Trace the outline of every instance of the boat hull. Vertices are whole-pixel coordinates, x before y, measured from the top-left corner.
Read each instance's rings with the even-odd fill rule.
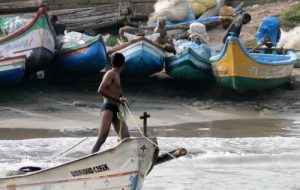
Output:
[[[289,81],[289,79],[292,74],[293,68],[296,61],[296,55],[292,52],[286,52],[288,53],[283,55],[277,54],[251,53],[247,52],[240,43],[238,39],[234,37],[229,37],[226,42],[225,47],[223,51],[220,55],[215,56],[211,58],[213,70],[213,73],[215,77],[217,82],[225,87],[231,88],[236,90],[242,93],[248,91],[254,90],[258,90],[258,91],[279,86]]]
[[[0,55],[4,56],[9,56],[17,54],[26,54],[28,58],[26,62],[26,68],[30,71],[34,71],[42,69],[48,66],[52,62],[55,45],[55,34],[51,28],[49,19],[45,8],[40,8],[31,22],[24,27],[11,34],[0,39]]]
[[[142,37],[137,39],[136,39],[129,42],[121,45],[110,50],[109,53],[110,54],[117,52],[122,53],[125,57],[125,67],[122,73],[125,76],[134,77],[138,76],[142,77],[143,76],[147,76],[159,72],[163,69],[165,56],[164,50],[156,45],[148,39]]]
[[[23,79],[25,72],[25,67],[26,57],[25,55],[23,56],[10,57],[8,58],[0,59],[0,85],[9,85],[14,84],[19,82]]]
[[[98,189],[121,190],[119,189],[129,190],[142,189],[143,182],[146,175],[151,169],[157,158],[158,150],[155,145],[145,138],[135,138],[133,139],[125,139],[116,147],[100,153],[96,153],[80,159],[52,168],[25,175],[4,178],[0,178],[0,190],[43,190],[47,189],[64,190],[93,190]],[[154,137],[152,142],[157,143]]]
[[[87,43],[81,46],[65,49],[60,50],[57,54],[56,56],[55,65],[55,69],[62,71],[74,73],[89,73],[98,72],[104,68],[105,68],[107,62],[105,46],[100,36],[96,36],[94,39]]]
[[[165,65],[167,74],[172,77],[178,79],[184,80],[205,81],[211,81],[213,78],[211,64],[209,60],[202,57],[190,48],[187,48],[181,52],[177,55],[169,57],[166,58],[166,63]]]

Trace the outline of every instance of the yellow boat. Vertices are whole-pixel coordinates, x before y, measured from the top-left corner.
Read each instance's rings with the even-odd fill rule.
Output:
[[[231,36],[227,38],[223,51],[219,54],[210,58],[212,65],[213,73],[218,83],[225,87],[232,88],[236,90],[241,93],[251,90],[262,90],[275,87],[283,84],[288,82],[292,73],[294,65],[297,59],[295,53],[291,51],[281,52],[278,50],[274,50],[270,49],[269,52],[256,52],[250,53],[241,43],[238,38]]]

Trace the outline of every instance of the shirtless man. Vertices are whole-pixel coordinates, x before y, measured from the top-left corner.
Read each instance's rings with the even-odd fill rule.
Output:
[[[125,57],[120,53],[115,53],[112,58],[112,69],[107,72],[103,77],[102,81],[98,89],[98,93],[100,93],[103,97],[104,101],[101,107],[101,122],[97,141],[92,150],[92,154],[100,150],[100,148],[107,138],[110,130],[110,125],[112,123],[117,134],[121,134],[121,139],[128,138],[130,137],[128,129],[126,123],[118,118],[119,109],[119,105],[128,103],[126,98],[122,97],[122,91],[121,86],[120,75],[124,67],[125,61]]]
[[[165,27],[166,23],[166,21],[165,17],[158,17],[157,22],[158,20],[158,26],[155,28],[153,33],[159,33],[160,35],[160,37],[155,41],[158,43],[162,45],[166,44],[167,43],[168,43],[167,31]]]

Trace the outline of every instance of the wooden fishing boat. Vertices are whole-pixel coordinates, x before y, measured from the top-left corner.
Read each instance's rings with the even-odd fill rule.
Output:
[[[14,84],[19,82],[23,79],[25,71],[25,69],[26,55],[21,55],[17,56],[14,56],[10,57],[0,58],[0,85],[5,85]]]
[[[46,66],[51,63],[54,53],[56,39],[53,31],[45,8],[40,8],[35,15],[32,21],[22,28],[0,39],[0,55],[7,55],[7,54],[11,55],[20,53],[29,55],[26,61],[26,68],[29,71],[36,71],[42,69]]]
[[[102,152],[95,153],[85,157],[51,168],[28,173],[24,175],[19,175],[10,177],[0,178],[0,190],[43,190],[48,189],[63,190],[93,190],[97,189],[106,190],[133,190],[142,189],[143,182],[146,176],[150,171],[156,162],[159,150],[156,146],[157,143],[156,138],[129,138],[122,141],[115,147]]]
[[[251,53],[243,47],[238,38],[231,36],[227,38],[224,49],[220,54],[215,56],[210,59],[212,63],[213,73],[218,83],[226,87],[235,89],[239,92],[245,92],[251,90],[262,90],[275,87],[283,84],[288,82],[293,70],[294,64],[297,58],[294,52],[288,51],[282,54],[278,51],[269,53]]]
[[[107,51],[109,55],[117,52],[122,53],[125,57],[125,67],[123,73],[126,76],[147,76],[153,74],[162,70],[164,65],[165,53],[162,47],[148,39],[144,37],[139,37],[139,38],[126,42]]]
[[[183,50],[183,51],[176,55],[172,56],[166,57],[166,61],[165,66],[167,74],[174,78],[178,79],[189,80],[205,81],[209,81],[213,79],[211,64],[209,60],[196,53],[192,48],[187,48]]]
[[[105,67],[107,63],[105,46],[103,41],[101,35],[98,35],[87,41],[82,44],[77,44],[73,46],[61,49],[56,53],[55,58],[55,69],[61,71],[77,73],[89,73],[98,72]]]

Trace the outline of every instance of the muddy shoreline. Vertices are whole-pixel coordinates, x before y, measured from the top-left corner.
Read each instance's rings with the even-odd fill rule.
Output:
[[[296,122],[300,121],[300,70],[296,69],[293,77],[295,82],[294,89],[289,89],[285,86],[261,92],[252,92],[240,94],[230,89],[226,89],[215,83],[210,83],[204,84],[192,82],[177,81],[166,76],[165,73],[160,73],[154,76],[141,79],[124,79],[123,84],[124,94],[129,100],[129,108],[133,116],[135,121],[133,121],[127,112],[127,122],[131,130],[136,130],[136,122],[142,127],[142,121],[138,118],[145,111],[152,115],[148,121],[149,128],[172,128],[181,129],[175,125],[185,125],[191,123],[196,123],[205,126],[205,123],[230,120],[249,121],[270,119],[270,121],[274,119],[287,120]],[[94,136],[96,136],[99,123],[99,110],[102,100],[101,96],[96,93],[100,78],[89,78],[87,83],[87,79],[82,79],[72,83],[62,84],[58,84],[43,80],[35,80],[15,86],[5,88],[1,88],[0,99],[0,128],[1,134],[0,139],[18,139],[32,137],[34,138],[70,136],[79,137],[86,136],[95,131]],[[168,132],[158,130],[155,134],[159,135],[164,134],[168,135]],[[22,129],[30,129],[26,133],[31,135],[23,135]],[[19,129],[17,131],[7,129]],[[196,133],[201,136],[202,133]]]

